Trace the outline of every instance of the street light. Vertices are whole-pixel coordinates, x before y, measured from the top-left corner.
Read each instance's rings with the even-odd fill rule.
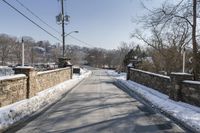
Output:
[[[64,35],[64,37],[66,37],[71,34],[74,33],[79,33],[79,31],[73,31],[69,32],[69,33]],[[64,48],[63,51],[63,58],[65,54],[65,52],[64,54],[65,50]]]
[[[183,66],[182,64],[183,69],[182,67],[182,72],[185,73],[185,65],[186,55],[186,51],[185,44],[182,48],[183,61]]]
[[[79,33],[79,31],[73,31],[69,32],[69,33],[65,35],[65,37],[73,33]]]
[[[182,72],[185,73],[186,57],[186,48],[191,49],[193,48],[188,47],[185,45],[184,45],[181,47],[182,51],[181,50],[183,57],[183,63],[182,67],[183,65]],[[193,57],[190,57],[189,60],[190,63],[192,63],[192,61]],[[198,49],[198,51],[199,51],[199,50]],[[198,53],[198,52],[197,51],[197,53]]]

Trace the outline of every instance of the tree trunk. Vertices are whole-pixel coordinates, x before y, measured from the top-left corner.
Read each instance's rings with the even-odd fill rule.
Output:
[[[2,62],[1,63],[2,66],[4,66],[4,65],[5,60],[3,56],[1,59]]]
[[[196,18],[197,20],[196,16],[197,18],[196,14],[196,10],[197,0],[193,0],[193,19],[192,34],[192,38],[193,52],[193,66],[194,80],[198,79],[197,78],[197,72],[198,74],[197,68],[198,70],[197,65],[197,50],[196,35]]]

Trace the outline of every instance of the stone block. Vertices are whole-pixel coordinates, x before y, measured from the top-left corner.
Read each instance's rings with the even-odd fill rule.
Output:
[[[8,99],[5,99],[5,100],[1,102],[1,107],[4,106],[11,104],[12,104],[12,101],[9,97]]]
[[[0,101],[3,101],[7,99],[7,94],[4,94],[0,95]]]

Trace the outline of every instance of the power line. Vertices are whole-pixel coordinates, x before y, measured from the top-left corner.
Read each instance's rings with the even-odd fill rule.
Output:
[[[90,44],[79,39],[71,35],[69,35],[69,36],[77,41],[78,41],[88,46],[93,47],[94,47],[94,46]]]
[[[24,14],[9,3],[5,0],[2,1],[4,2],[12,8],[23,16],[37,26],[48,34],[53,37],[59,41],[62,41],[59,39],[55,36],[43,28],[39,25]],[[14,0],[18,3],[29,12],[35,17],[39,20],[44,24],[56,32],[60,34],[60,32],[51,26],[41,18],[32,11],[22,3],[18,0]],[[75,40],[84,44],[91,47],[95,47],[94,46],[77,38],[71,35],[68,35]]]
[[[60,32],[51,26],[41,18],[32,11],[22,3],[18,0],[14,0],[18,3],[30,13],[44,24],[49,27],[49,28],[53,30],[59,34],[62,34]]]
[[[54,38],[59,41],[62,41],[60,39],[55,36],[45,29],[31,19],[20,11],[16,8],[10,4],[10,3],[5,0],[1,0],[14,10],[24,17],[32,23],[45,32]]]

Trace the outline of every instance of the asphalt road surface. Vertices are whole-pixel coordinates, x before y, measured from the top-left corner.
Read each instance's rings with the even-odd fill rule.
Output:
[[[167,118],[161,115],[156,113],[135,99],[131,97],[113,84],[113,79],[106,74],[104,70],[94,70],[92,76],[88,78],[75,88],[61,100],[48,109],[47,111],[38,116],[33,119],[21,124],[10,130],[6,133],[11,133],[15,132],[20,133],[98,133],[163,133],[186,133],[183,129]]]

